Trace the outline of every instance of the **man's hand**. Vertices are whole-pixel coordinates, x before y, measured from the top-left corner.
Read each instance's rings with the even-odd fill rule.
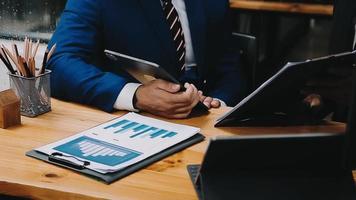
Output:
[[[197,88],[194,85],[186,83],[184,86],[187,90],[183,92],[179,92],[180,88],[180,85],[174,84],[163,80],[154,80],[146,84],[139,87],[136,92],[136,97],[137,101],[135,106],[140,110],[146,111],[156,115],[162,116],[168,118],[184,118],[188,117],[192,110],[199,101],[200,99]]]
[[[312,108],[314,107],[318,107],[322,106],[322,99],[320,95],[316,94],[309,94],[305,99],[304,97],[304,101],[303,99],[304,103],[305,103]]]
[[[308,95],[303,99],[303,109],[302,109],[304,113],[303,114],[309,117],[311,117],[318,120],[323,118],[328,114],[325,109],[324,103],[322,97],[318,94],[313,93]]]
[[[219,100],[214,99],[211,97],[204,96],[202,92],[200,91],[198,91],[198,92],[200,99],[201,102],[210,109],[211,108],[219,108],[221,105]]]

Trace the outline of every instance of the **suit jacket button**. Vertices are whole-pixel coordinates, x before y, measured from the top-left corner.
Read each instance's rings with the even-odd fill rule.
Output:
[[[207,80],[204,80],[203,83],[206,84],[207,82]]]

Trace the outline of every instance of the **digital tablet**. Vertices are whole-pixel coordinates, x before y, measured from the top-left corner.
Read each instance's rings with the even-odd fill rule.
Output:
[[[356,189],[352,174],[352,170],[344,167],[343,150],[345,142],[345,134],[337,133],[307,133],[305,134],[288,134],[249,136],[229,136],[219,137],[211,139],[203,160],[201,165],[188,165],[187,168],[192,182],[200,200],[219,199],[280,200],[300,200],[298,199],[309,200],[319,199],[328,200],[351,200],[356,198]]]
[[[156,78],[156,79],[160,79],[168,81],[173,83],[180,84],[180,82],[168,73],[165,69],[160,67],[158,64],[134,57],[109,50],[105,50],[104,52],[107,57],[112,60],[116,62],[120,63],[120,67],[121,67],[137,80],[143,84],[144,84]]]
[[[289,123],[295,125],[299,123],[289,116],[285,111],[289,107],[288,102],[292,101],[296,101],[296,97],[292,95],[289,95],[289,91],[300,91],[303,87],[306,80],[316,74],[322,72],[322,70],[331,65],[341,65],[350,64],[350,67],[355,61],[356,51],[343,53],[308,60],[300,62],[289,62],[280,70],[249,95],[241,101],[232,109],[217,119],[215,125],[216,127],[221,126],[251,126],[258,125],[267,126],[272,123],[276,123],[278,126],[278,122]]]

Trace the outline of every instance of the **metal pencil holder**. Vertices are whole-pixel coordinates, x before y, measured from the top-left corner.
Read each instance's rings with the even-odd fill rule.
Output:
[[[19,97],[21,101],[21,108],[20,106],[21,115],[29,117],[34,117],[51,111],[50,87],[50,77],[51,71],[47,69],[44,73],[35,77],[27,78],[22,76],[16,75],[10,73],[9,76],[10,82],[10,86],[16,93]]]

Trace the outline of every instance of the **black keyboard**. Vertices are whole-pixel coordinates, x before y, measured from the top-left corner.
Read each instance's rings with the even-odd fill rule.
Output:
[[[187,168],[187,170],[191,179],[193,185],[195,189],[199,199],[202,200],[202,196],[200,195],[202,195],[201,191],[200,184],[195,184],[195,180],[196,180],[199,174],[200,166],[202,165],[188,165]]]

